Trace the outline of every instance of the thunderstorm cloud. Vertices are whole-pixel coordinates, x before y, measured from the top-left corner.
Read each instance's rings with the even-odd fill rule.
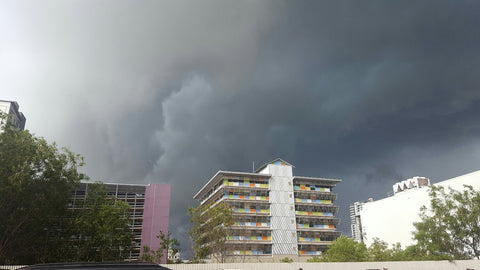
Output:
[[[173,235],[180,239],[186,257],[191,256],[188,228],[187,206],[197,206],[192,197],[218,170],[248,171],[278,157],[296,166],[294,175],[344,179],[334,191],[338,195],[340,230],[349,236],[348,205],[354,201],[386,197],[394,182],[417,175],[428,177],[435,182],[480,169],[480,53],[480,3],[475,1],[198,1],[7,1],[0,2],[0,99],[17,101],[27,118],[26,128],[34,133],[84,156],[87,164],[83,170],[94,180],[129,183],[167,183],[172,185],[171,220],[170,225]]]

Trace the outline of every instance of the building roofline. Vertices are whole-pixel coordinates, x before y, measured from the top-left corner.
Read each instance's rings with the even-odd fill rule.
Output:
[[[243,172],[227,171],[219,171],[193,196],[194,199],[198,199],[198,196],[204,191],[210,187],[214,185],[214,181],[217,180],[220,175],[237,175],[256,176],[271,177],[271,175],[270,174],[252,173]]]
[[[313,177],[297,176],[293,176],[294,179],[298,179],[313,180],[326,181],[333,182],[337,183],[342,182],[342,179],[337,179],[325,178]]]
[[[262,166],[255,170],[256,174],[257,173],[262,170],[269,165],[277,161],[280,161],[294,168],[296,167],[291,164],[280,158],[277,158],[273,160],[262,165]]]
[[[97,182],[82,180],[81,179],[80,183],[87,184],[95,184],[99,182],[105,185],[117,185],[134,186],[150,186],[150,184],[139,184],[121,183],[113,183],[109,182],[95,181]]]
[[[336,186],[336,184],[342,182],[342,180],[340,179],[330,179],[326,178],[310,177],[297,176],[293,176],[293,180],[303,180],[319,182],[325,185],[328,185],[332,187]]]

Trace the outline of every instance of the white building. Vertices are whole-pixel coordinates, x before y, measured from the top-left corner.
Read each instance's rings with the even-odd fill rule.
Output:
[[[362,202],[356,202],[350,205],[350,212],[351,226],[352,238],[358,242],[362,242],[363,233],[361,220],[360,213],[363,208],[364,203],[373,202],[373,198],[369,198],[369,200]]]
[[[372,243],[374,238],[378,238],[386,242],[390,245],[401,242],[402,248],[414,244],[413,235],[415,228],[413,223],[421,221],[419,215],[421,206],[430,206],[430,199],[428,194],[429,188],[423,188],[428,184],[424,177],[415,177],[395,184],[393,187],[395,195],[381,200],[369,202],[363,204],[359,214],[359,219],[361,223],[361,240],[368,246]],[[471,185],[476,190],[480,190],[480,171],[474,172],[436,183],[435,186],[442,186],[448,189],[449,187],[456,190],[463,190],[465,185]]]
[[[0,100],[0,112],[10,115],[11,123],[18,128],[23,130],[25,126],[26,119],[22,112],[19,111],[19,107],[18,103],[14,101],[10,101]]]

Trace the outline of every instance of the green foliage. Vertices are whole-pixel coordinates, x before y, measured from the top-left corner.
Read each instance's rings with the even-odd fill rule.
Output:
[[[315,262],[313,263],[317,262],[321,262],[325,261],[321,258],[316,256],[311,257],[313,258],[307,259],[307,262]]]
[[[374,238],[374,242],[372,243],[368,249],[369,260],[372,261],[390,261],[392,258],[392,250],[388,249],[388,245],[386,242],[379,239],[378,238]]]
[[[116,200],[114,196],[108,196],[104,189],[103,184],[98,183],[94,184],[89,184],[89,188],[83,209],[76,213],[74,221],[73,234],[77,238],[72,242],[73,246],[72,250],[76,252],[74,261],[98,261],[96,262],[122,260],[128,257],[133,244],[133,235],[129,226],[131,222],[129,216],[130,206],[125,202]]]
[[[294,260],[288,257],[286,257],[282,259],[281,258],[280,262],[285,263],[292,263],[293,261]]]
[[[179,249],[180,243],[176,238],[172,237],[170,232],[166,235],[161,230],[157,236],[160,242],[160,246],[157,250],[153,250],[147,246],[143,246],[143,251],[140,260],[148,262],[158,263],[162,263],[162,259],[164,255],[170,250],[171,254],[174,256],[180,252],[180,247]],[[180,263],[180,260],[176,261],[171,260],[167,258],[167,263],[169,264]]]
[[[178,240],[178,239],[171,237],[169,231],[168,238],[168,248],[172,255],[172,257],[173,257],[180,253],[180,244]],[[175,261],[167,258],[167,263],[169,264],[178,263],[182,263],[182,262],[179,257],[179,259]]]
[[[475,258],[480,259],[480,192],[476,191],[470,186],[465,186],[465,190],[461,192],[449,189],[448,194],[443,187],[438,187],[432,186],[429,194],[431,199],[431,206],[429,211],[426,207],[422,207],[420,215],[422,221],[414,224],[416,229],[414,234],[417,241],[417,247],[420,252],[430,259],[468,259]]]
[[[222,202],[212,207],[212,205],[201,205],[197,208],[189,207],[188,212],[192,226],[191,230],[189,232],[191,238],[194,244],[195,258],[197,260],[201,260],[210,255],[219,262],[224,263],[227,252],[225,243],[229,234],[227,227],[233,224],[232,210],[228,204]]]
[[[401,248],[401,244],[399,243],[395,243],[397,244],[393,245],[391,251],[389,252],[390,254],[390,259],[387,261],[411,261],[418,260],[420,259],[416,259],[416,254],[414,253],[410,253],[412,254],[407,253],[408,247],[404,250]]]
[[[404,251],[401,247],[400,243],[398,243],[389,248],[387,243],[375,237],[374,242],[373,242],[367,249],[363,243],[359,243],[351,239],[346,238],[343,236],[336,240],[325,253],[322,258],[314,257],[307,262],[318,262],[322,261],[333,262],[369,261],[403,261],[424,260],[429,259],[420,252],[417,246],[409,246]]]
[[[326,262],[356,262],[367,261],[368,257],[368,252],[365,244],[356,242],[355,240],[342,236],[335,240],[329,248],[324,254],[322,260]]]
[[[27,131],[23,131],[12,128],[8,123],[3,125],[0,134],[0,264],[29,264],[46,261],[54,254],[61,253],[63,242],[61,238],[52,240],[50,236],[55,236],[66,222],[63,218],[66,214],[67,204],[71,196],[71,192],[79,182],[86,177],[76,170],[83,165],[83,158],[74,154],[65,148],[58,148],[56,144],[48,144],[45,139],[37,137]],[[1,119],[5,119],[4,114]]]

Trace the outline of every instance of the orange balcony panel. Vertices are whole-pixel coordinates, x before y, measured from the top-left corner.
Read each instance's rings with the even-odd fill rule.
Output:
[[[331,229],[334,229],[334,225],[329,225],[330,230]]]
[[[239,197],[240,199],[244,199],[244,195],[240,195]]]
[[[255,187],[255,184],[254,183],[250,183],[250,187]]]
[[[313,212],[308,212],[308,215],[313,215]]]
[[[260,227],[261,225],[262,227],[262,223],[256,223],[256,226]]]
[[[269,197],[266,197],[266,200],[269,200]]]
[[[301,255],[306,255],[306,251],[301,251]]]
[[[268,240],[268,237],[266,236],[262,236],[262,240]]]

